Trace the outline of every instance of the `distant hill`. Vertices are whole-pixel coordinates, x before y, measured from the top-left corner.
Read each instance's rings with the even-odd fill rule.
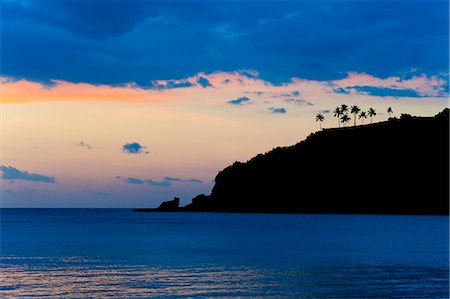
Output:
[[[263,212],[272,213],[358,213],[385,214],[422,214],[445,215],[449,213],[449,109],[445,110],[434,117],[415,117],[403,114],[400,119],[392,118],[384,122],[354,127],[327,129],[311,134],[307,139],[293,146],[276,148],[265,154],[260,154],[245,163],[237,162],[219,172],[215,179],[215,184],[210,195],[200,195],[194,198],[192,203],[183,208],[174,209],[181,211]]]

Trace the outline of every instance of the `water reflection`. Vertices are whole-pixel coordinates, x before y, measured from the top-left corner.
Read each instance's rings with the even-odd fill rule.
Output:
[[[211,266],[168,268],[137,265],[103,265],[98,261],[85,259],[78,257],[67,257],[62,259],[11,257],[3,257],[0,269],[0,296],[7,298],[18,298],[51,296],[56,297],[84,297],[97,298],[112,297],[116,298],[181,297],[267,297],[290,298],[408,298],[424,297],[429,298],[441,298],[448,295],[448,273],[445,269],[425,268],[400,268],[392,266],[365,267],[361,265],[337,268],[276,270],[272,269],[259,269],[244,267],[225,267]]]

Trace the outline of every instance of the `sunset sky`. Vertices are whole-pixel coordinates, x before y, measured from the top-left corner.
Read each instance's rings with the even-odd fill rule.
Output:
[[[358,105],[364,110],[373,107],[378,111],[374,121],[387,120],[386,107],[392,107],[396,116],[405,113],[427,116],[435,115],[449,105],[449,1],[255,1],[139,1],[1,0],[1,48],[0,79],[1,127],[0,176],[2,207],[155,207],[162,201],[178,196],[184,206],[198,193],[209,194],[217,172],[235,161],[246,161],[258,153],[266,152],[275,147],[295,144],[320,128],[313,118],[319,112],[325,116],[323,127],[335,127],[339,124],[331,112],[339,104]]]

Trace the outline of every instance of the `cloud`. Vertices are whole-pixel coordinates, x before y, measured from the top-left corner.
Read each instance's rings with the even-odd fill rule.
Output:
[[[198,84],[204,88],[208,87],[212,87],[212,85],[208,79],[204,77],[199,77],[197,81]]]
[[[166,181],[180,182],[191,183],[204,183],[201,180],[192,178],[188,179],[184,179],[173,177],[164,177],[163,180]]]
[[[178,182],[183,180],[180,178],[168,177],[164,177],[163,180],[166,181],[171,181]]]
[[[154,80],[156,81],[152,81],[150,85],[150,89],[162,90],[167,89],[186,88],[195,86],[194,85],[194,84],[186,80],[166,80],[168,81],[160,80]]]
[[[443,76],[432,76],[428,77],[423,74],[419,75],[413,73],[404,75],[403,77],[395,76],[385,78],[381,78],[365,73],[357,73],[349,72],[346,77],[332,82],[333,86],[349,91],[363,92],[372,96],[387,96],[390,94],[398,94],[403,97],[448,97],[448,80]]]
[[[0,169],[3,173],[1,177],[2,179],[9,180],[21,180],[37,182],[52,183],[56,183],[56,181],[54,177],[47,176],[35,173],[30,173],[26,171],[22,171],[18,169],[11,166],[6,166],[2,165],[1,164]]]
[[[249,100],[250,102],[250,98],[246,97],[239,97],[241,98],[236,98],[238,99],[228,101],[227,103],[233,105],[243,105],[243,104],[248,102]]]
[[[269,111],[271,111],[271,113],[276,114],[283,114],[287,113],[287,110],[285,108],[281,107],[279,108],[271,107],[270,106]]]
[[[126,184],[127,183],[134,184],[144,184],[145,182],[145,181],[138,178],[135,178],[129,177],[125,179]]]
[[[325,114],[333,112],[332,111],[328,109],[323,109],[325,110],[319,110],[318,113]]]
[[[398,97],[412,97],[416,92],[419,97],[439,97],[444,98],[448,96],[448,81],[445,73],[434,76],[425,76],[424,74],[408,73],[398,76],[382,78],[364,73],[349,73],[343,78],[333,81],[325,81],[309,80],[302,78],[292,78],[289,82],[279,85],[274,84],[261,78],[244,76],[240,70],[232,72],[216,72],[208,74],[201,73],[182,79],[193,86],[189,88],[164,88],[160,89],[150,88],[144,88],[132,83],[118,86],[98,85],[57,81],[55,86],[50,90],[43,88],[42,83],[23,80],[13,80],[8,77],[0,77],[0,87],[2,92],[1,103],[16,103],[64,101],[85,101],[137,103],[162,103],[167,105],[190,101],[206,101],[217,105],[226,101],[229,105],[242,105],[252,103],[249,97],[242,97],[242,94],[258,96],[258,100],[255,104],[262,103],[266,100],[277,106],[281,100],[300,105],[314,105],[319,101],[326,101],[332,97],[342,99],[346,96],[353,98],[361,94],[376,97],[384,94],[394,94]],[[199,78],[206,78],[214,88],[204,88],[196,83]],[[157,84],[164,86],[171,86],[171,80],[160,80]],[[300,89],[302,99],[295,96]],[[230,97],[235,99],[229,101]]]
[[[343,94],[350,94],[350,91],[348,91],[345,89],[341,87],[334,89],[333,90],[334,93]]]
[[[184,182],[192,183],[196,183],[200,184],[204,182],[203,181],[199,179],[191,178],[187,180],[184,180]]]
[[[259,71],[262,78],[272,82],[285,82],[294,76],[312,80],[339,80],[350,70],[370,73],[383,78],[394,76],[407,69],[418,68],[427,75],[448,71],[448,3],[444,1],[393,1],[388,5],[384,2],[350,1],[284,1],[280,3],[266,0],[256,6],[255,1],[244,1],[237,5],[232,1],[220,1],[216,3],[205,1],[186,2],[129,0],[115,1],[113,5],[106,1],[46,1],[45,5],[37,5],[32,1],[2,1],[2,74],[45,83],[55,78],[70,82],[88,82],[95,85],[99,84],[116,85],[131,81],[141,86],[148,86],[150,81],[165,78],[179,79],[203,71],[248,69]],[[33,55],[29,55],[29,49],[33,49]]]
[[[149,179],[150,180],[146,180],[145,182],[150,185],[153,186],[163,187],[167,187],[172,185],[170,181],[164,181],[166,180],[161,181],[157,181]]]
[[[281,97],[279,98],[288,97],[297,97],[301,95],[300,91],[296,90],[294,91],[293,91],[289,93],[283,93],[272,96],[275,98]]]
[[[133,143],[126,143],[126,144],[122,146],[122,151],[129,154],[147,154],[150,152],[146,150],[148,148],[145,146],[143,146],[136,142],[131,142]]]
[[[176,177],[164,177],[161,181],[150,179],[146,179],[134,178],[130,177],[124,178],[120,176],[116,176],[116,179],[120,180],[125,183],[132,184],[141,185],[146,184],[152,186],[163,187],[167,187],[172,186],[172,183],[195,183],[199,184],[203,183],[203,181],[199,179],[192,178],[188,179],[184,179]]]
[[[246,91],[243,93],[248,94],[254,94],[260,97],[264,95],[266,93],[262,91]]]
[[[17,190],[9,189],[4,189],[3,192],[10,195],[20,196],[23,195],[30,195],[35,193],[35,189],[30,188],[26,187],[27,188]]]
[[[86,148],[87,150],[91,150],[91,146],[83,141],[80,141],[77,145],[77,146]]]
[[[365,86],[350,86],[352,87],[347,87],[347,89],[352,89],[356,91],[357,93],[361,94],[365,94],[373,96],[384,97],[390,96],[395,97],[421,97],[418,93],[418,92],[412,89],[396,89],[383,87]]]
[[[301,106],[314,106],[314,104],[308,101],[300,99],[290,98],[288,99],[283,100],[287,103],[293,104]]]

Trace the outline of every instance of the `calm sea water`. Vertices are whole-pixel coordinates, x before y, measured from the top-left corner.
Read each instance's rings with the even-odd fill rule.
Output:
[[[1,209],[1,242],[0,297],[19,298],[46,296],[65,297],[116,298],[173,297],[217,297],[336,298],[448,298],[449,278],[448,217],[356,215],[315,215],[188,213],[137,213],[124,209]]]

